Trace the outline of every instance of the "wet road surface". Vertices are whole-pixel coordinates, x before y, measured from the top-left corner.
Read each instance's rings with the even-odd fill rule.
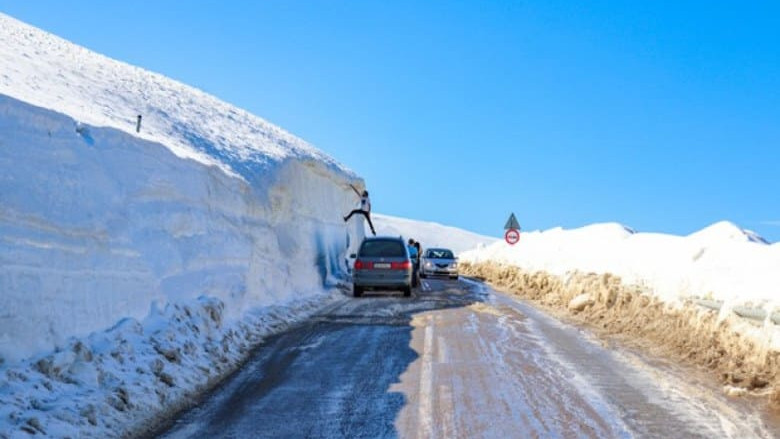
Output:
[[[257,349],[252,359],[200,404],[173,422],[163,438],[323,437],[407,437],[414,438],[539,437],[588,438],[625,437],[774,437],[780,429],[743,401],[727,400],[713,383],[670,365],[650,364],[639,355],[607,348],[577,328],[559,323],[535,309],[475,282],[426,279],[410,299],[394,293],[375,293],[333,304],[303,325],[272,338]]]

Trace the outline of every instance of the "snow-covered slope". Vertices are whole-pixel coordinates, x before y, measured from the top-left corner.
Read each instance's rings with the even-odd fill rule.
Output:
[[[196,89],[165,77],[100,55],[50,34],[41,31],[0,13],[0,93],[28,103],[68,115],[81,124],[102,127],[110,127],[165,146],[177,155],[194,159],[204,164],[213,164],[237,173],[248,179],[262,178],[265,171],[275,163],[288,158],[309,159],[343,171],[331,158],[301,140],[255,116]],[[143,116],[140,132],[136,133],[137,115]]]
[[[406,239],[412,238],[420,242],[423,248],[443,247],[448,248],[457,254],[467,250],[485,246],[497,242],[496,238],[481,235],[461,229],[432,222],[425,222],[379,214],[372,214],[377,233],[383,235],[402,236]]]
[[[768,241],[753,231],[743,229],[732,223],[727,221],[720,221],[692,234],[688,235],[689,239],[705,243],[728,242],[753,242],[761,244],[769,244]]]
[[[0,167],[2,251],[0,337],[0,356],[13,359],[51,348],[68,337],[108,327],[123,317],[141,318],[149,312],[150,304],[214,294],[227,302],[229,315],[238,315],[248,307],[276,302],[292,292],[308,294],[323,287],[322,274],[334,267],[318,267],[324,256],[335,259],[346,243],[339,213],[348,209],[353,201],[346,183],[358,180],[356,176],[310,145],[252,115],[190,87],[94,53],[0,14]],[[136,134],[135,115],[143,114],[141,132]]]
[[[334,293],[349,245],[354,247],[364,233],[357,222],[345,226],[342,216],[356,201],[349,183],[362,187],[362,180],[322,152],[267,122],[193,88],[94,53],[0,14],[0,437],[47,432],[56,436],[101,437],[128,435],[228,371],[242,359],[252,342],[312,310],[312,304],[342,296]],[[136,133],[136,115],[142,115],[141,131]]]
[[[307,143],[256,117],[186,85],[94,53],[0,14],[0,438],[43,434],[77,437],[109,437],[133,433],[229,371],[260,338],[312,310],[320,300],[345,300],[331,288],[339,282],[344,260],[363,236],[362,220],[343,224],[342,217],[357,201],[347,183],[363,185],[359,177]],[[374,215],[378,233],[415,238],[426,247],[445,246],[461,254],[461,259],[502,261],[558,273],[574,270],[611,272],[647,286],[673,301],[684,295],[707,295],[736,303],[752,302],[770,308],[778,304],[780,245],[759,245],[760,238],[723,223],[687,237],[637,233],[618,224],[593,225],[582,229],[524,233],[518,245],[435,224]],[[136,133],[136,116],[142,115],[141,131]]]
[[[724,220],[686,237],[654,233],[639,233],[619,224],[597,224],[570,230],[557,228],[542,232],[538,231],[523,234],[519,244],[511,247],[502,241],[483,249],[465,252],[461,259],[472,261],[492,261],[508,263],[533,271],[545,271],[560,275],[577,270],[585,272],[610,273],[620,276],[625,282],[638,284],[670,303],[691,297],[706,297],[727,302],[730,306],[749,304],[765,307],[770,310],[780,306],[780,255],[777,244],[769,245],[759,236]]]

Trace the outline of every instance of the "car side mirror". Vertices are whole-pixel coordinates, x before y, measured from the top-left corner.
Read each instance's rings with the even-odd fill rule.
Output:
[[[354,259],[355,259],[357,255],[355,253],[351,253],[353,254],[350,254],[349,258]]]

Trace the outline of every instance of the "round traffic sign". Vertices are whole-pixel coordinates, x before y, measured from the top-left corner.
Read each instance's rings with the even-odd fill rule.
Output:
[[[515,229],[511,228],[513,229],[508,229],[505,234],[505,239],[508,244],[513,245],[514,245],[519,242],[520,238],[520,234],[519,230]]]

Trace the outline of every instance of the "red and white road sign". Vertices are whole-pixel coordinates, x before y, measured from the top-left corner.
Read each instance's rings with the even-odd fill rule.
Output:
[[[513,245],[514,245],[519,242],[520,238],[520,231],[516,229],[512,228],[513,229],[508,229],[505,234],[505,239],[508,244]]]

